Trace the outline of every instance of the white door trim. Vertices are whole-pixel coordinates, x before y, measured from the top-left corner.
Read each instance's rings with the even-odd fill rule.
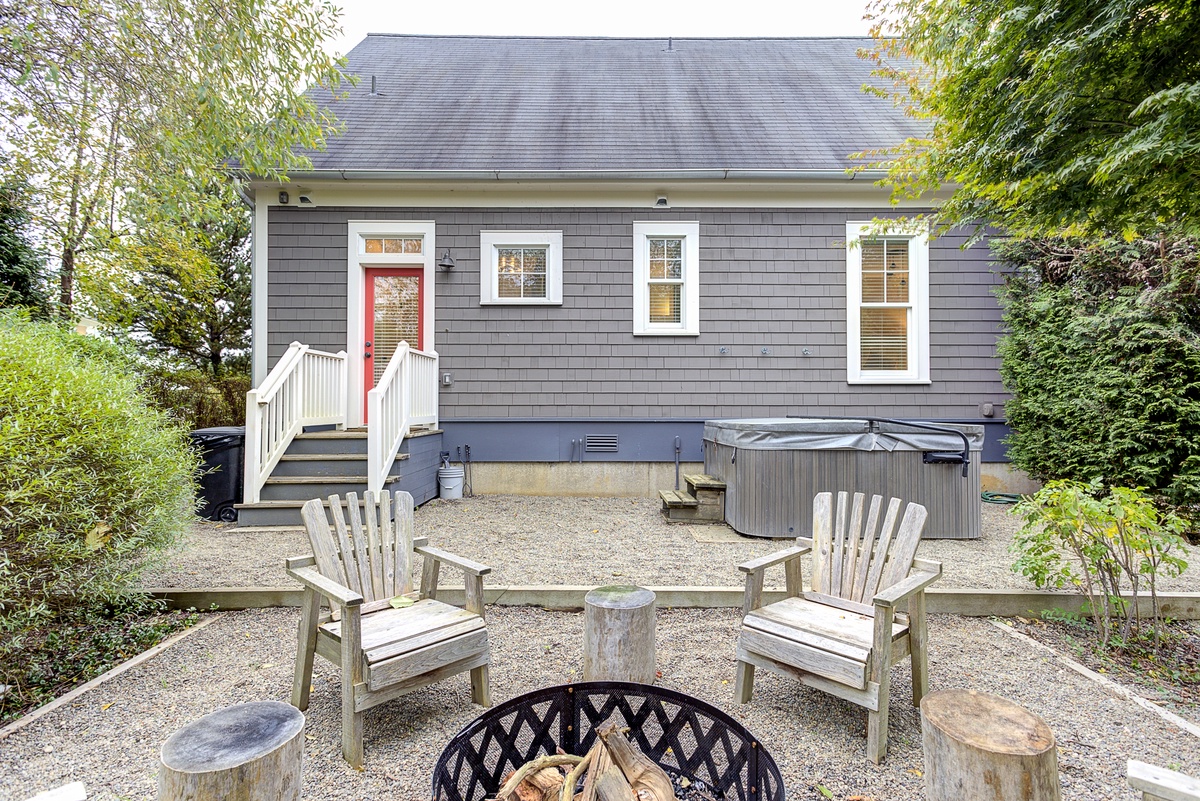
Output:
[[[366,281],[364,272],[368,266],[406,266],[422,268],[422,340],[426,350],[434,350],[434,310],[436,241],[435,243],[435,221],[373,220],[349,220],[348,225],[347,254],[347,428],[363,425],[364,390],[363,385]],[[362,244],[363,239],[370,235],[393,237],[421,237],[423,241],[422,254],[365,254]]]

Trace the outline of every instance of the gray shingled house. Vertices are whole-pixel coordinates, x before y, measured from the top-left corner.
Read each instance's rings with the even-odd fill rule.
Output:
[[[249,182],[254,205],[254,389],[249,401],[245,522],[260,523],[347,484],[405,487],[421,501],[432,496],[439,452],[470,463],[474,491],[644,495],[675,484],[675,461],[700,462],[704,419],[804,415],[865,415],[988,424],[984,461],[1003,462],[1003,401],[995,348],[999,319],[987,249],[901,227],[882,235],[867,226],[873,218],[912,214],[916,208],[893,207],[872,174],[847,174],[853,153],[921,134],[921,125],[861,88],[872,79],[858,39],[684,39],[508,38],[371,35],[349,53],[349,67],[362,81],[331,106],[345,129],[289,183]]]

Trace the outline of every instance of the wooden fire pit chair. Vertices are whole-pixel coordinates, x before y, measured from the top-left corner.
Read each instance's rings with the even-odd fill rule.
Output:
[[[342,668],[343,756],[353,766],[361,769],[363,758],[363,711],[442,679],[470,670],[472,701],[483,706],[490,706],[488,678],[489,646],[484,616],[482,578],[491,568],[428,546],[426,538],[413,538],[413,498],[401,490],[394,495],[394,522],[390,494],[365,493],[362,513],[356,494],[348,493],[344,504],[336,494],[328,498],[329,518],[320,499],[309,500],[301,510],[314,554],[287,559],[287,573],[305,586],[299,630],[292,704],[303,711],[308,705],[314,652]],[[457,566],[464,572],[466,595],[465,610],[435,599],[441,563]],[[420,593],[412,592],[413,552],[424,557]],[[391,600],[403,596],[416,601],[410,605],[394,609]],[[331,611],[320,609],[325,599]]]
[[[890,667],[911,653],[914,706],[928,690],[924,590],[941,576],[941,563],[914,558],[928,511],[921,505],[909,503],[895,532],[901,501],[891,498],[879,530],[882,497],[873,496],[864,522],[864,494],[839,492],[835,517],[831,492],[815,496],[813,539],[799,538],[795,547],[739,565],[746,574],[744,617],[738,641],[735,696],[740,703],[750,702],[756,666],[798,679],[805,684],[868,708],[868,757],[877,764],[886,755]],[[765,569],[780,564],[785,568],[787,598],[762,606]],[[812,590],[802,591],[800,556],[811,552]],[[896,605],[907,598],[908,614],[896,612]]]

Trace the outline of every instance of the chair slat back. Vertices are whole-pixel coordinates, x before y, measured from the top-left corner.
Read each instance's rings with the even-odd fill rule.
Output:
[[[361,507],[356,493],[347,493],[344,504],[338,495],[328,497],[328,513],[319,499],[309,500],[302,509],[302,516],[319,570],[325,576],[361,594],[367,602],[386,599],[412,591],[413,500],[409,492],[397,491],[394,498],[388,493],[365,492]]]
[[[858,603],[869,603],[876,593],[904,579],[910,571],[927,515],[925,506],[909,503],[897,532],[896,527],[901,501],[895,498],[890,500],[881,524],[882,496],[873,496],[864,518],[865,494],[838,492],[836,508],[832,493],[824,492],[814,498],[813,558],[812,591]]]

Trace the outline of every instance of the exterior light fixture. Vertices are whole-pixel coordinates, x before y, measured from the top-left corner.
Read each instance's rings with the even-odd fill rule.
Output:
[[[668,200],[667,196],[663,195],[657,197],[655,204],[655,208],[669,208]]]
[[[442,269],[447,271],[452,270],[455,266],[455,261],[451,256],[448,248],[438,262],[438,266]]]

